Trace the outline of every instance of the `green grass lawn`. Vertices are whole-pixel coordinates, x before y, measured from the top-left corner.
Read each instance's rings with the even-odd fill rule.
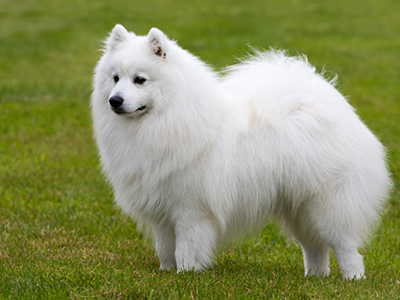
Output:
[[[61,1],[37,0],[0,0],[0,299],[235,299],[400,299],[400,84],[400,0],[311,1],[283,0],[216,1],[212,0],[100,1],[78,0]],[[140,233],[133,222],[114,206],[111,190],[100,173],[98,159],[92,136],[89,102],[93,69],[100,56],[101,41],[117,22],[144,36],[152,26],[158,27],[184,47],[219,69],[234,62],[249,49],[248,45],[264,48],[274,47],[287,49],[290,54],[304,53],[319,70],[326,69],[329,76],[339,74],[339,87],[367,124],[387,146],[395,187],[375,237],[362,252],[366,267],[366,280],[342,282],[340,270],[332,254],[331,276],[327,278],[304,278],[301,248],[297,244],[285,238],[274,224],[269,224],[256,236],[234,244],[220,253],[213,268],[201,274],[164,272],[158,270],[159,263],[150,240]]]

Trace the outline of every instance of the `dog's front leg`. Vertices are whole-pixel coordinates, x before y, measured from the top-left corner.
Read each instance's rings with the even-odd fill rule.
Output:
[[[180,216],[175,225],[176,245],[175,255],[178,271],[189,270],[201,271],[209,265],[211,264],[216,247],[216,242],[217,240],[215,226],[203,215],[196,211],[193,211],[184,213]]]
[[[155,246],[160,262],[160,270],[171,270],[171,268],[176,268],[175,253],[175,242],[176,244],[174,227],[170,224],[163,223],[161,224],[153,224],[153,233],[155,240]]]

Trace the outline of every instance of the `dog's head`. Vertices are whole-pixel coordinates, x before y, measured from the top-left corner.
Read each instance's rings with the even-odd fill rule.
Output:
[[[134,117],[140,117],[154,109],[158,110],[162,109],[167,104],[165,96],[173,90],[176,83],[176,78],[181,75],[169,60],[169,54],[170,48],[175,46],[174,42],[169,40],[159,29],[152,28],[147,36],[137,36],[133,33],[129,32],[121,25],[116,25],[107,39],[105,43],[104,54],[97,67],[95,75],[99,77],[95,82],[97,89],[101,89],[104,95],[107,95],[106,105],[115,113],[122,116]]]

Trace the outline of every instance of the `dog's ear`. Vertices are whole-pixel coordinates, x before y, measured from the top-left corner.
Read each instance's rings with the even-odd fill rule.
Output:
[[[156,28],[152,28],[149,32],[147,38],[147,40],[154,54],[163,58],[166,58],[168,50],[168,39],[164,33],[160,30]]]
[[[116,24],[106,41],[106,49],[108,52],[116,49],[120,43],[124,42],[128,39],[129,33],[122,25],[118,24]]]

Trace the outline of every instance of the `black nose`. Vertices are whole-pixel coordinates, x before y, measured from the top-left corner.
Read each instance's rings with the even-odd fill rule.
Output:
[[[111,107],[116,108],[120,107],[123,104],[124,100],[121,96],[117,95],[113,96],[109,98],[109,103]]]

